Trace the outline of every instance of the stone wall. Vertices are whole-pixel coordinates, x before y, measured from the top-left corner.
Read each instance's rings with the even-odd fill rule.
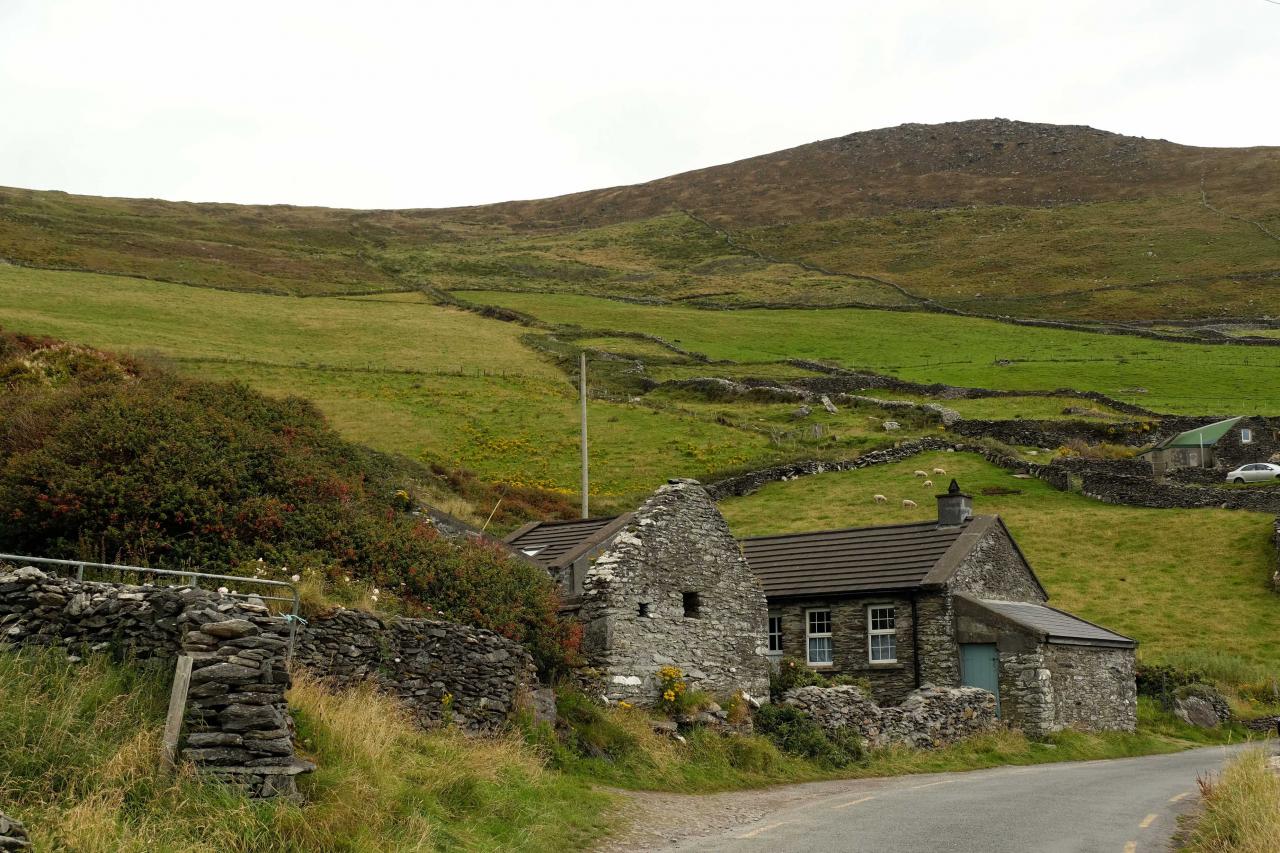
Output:
[[[995,520],[957,569],[948,582],[948,591],[964,591],[980,598],[1041,603],[1047,600],[1047,596],[1037,581],[1031,569],[1000,522]],[[969,524],[981,524],[982,519]]]
[[[1280,593],[1280,515],[1275,520],[1272,541],[1276,563],[1276,570],[1273,574],[1272,580],[1273,588]]]
[[[1137,722],[1136,657],[1134,649],[1048,644],[1045,648],[1046,662],[1051,673],[1054,698],[1054,728],[1077,728],[1092,731],[1135,731]]]
[[[27,831],[21,822],[0,812],[0,851],[14,851],[30,849],[31,845]]]
[[[1107,503],[1159,508],[1223,508],[1275,513],[1280,513],[1280,489],[1264,488],[1235,489],[1186,486],[1158,482],[1149,477],[1144,478],[1089,472],[1081,478],[1081,492],[1087,496]]]
[[[758,697],[767,695],[766,623],[767,605],[761,584],[747,564],[729,528],[705,490],[694,481],[678,480],[660,488],[639,508],[586,574],[579,616],[584,626],[583,650],[590,664],[604,674],[608,698],[650,704],[657,700],[656,671],[665,665],[675,665],[685,673],[690,687],[721,695],[741,690]]]
[[[1000,692],[1001,720],[1033,737],[1041,737],[1056,730],[1056,708],[1052,674],[1044,645],[1033,642],[1010,643],[1008,636],[998,654],[998,680]]]
[[[1063,419],[1029,420],[1020,419],[988,420],[964,419],[950,425],[949,431],[958,435],[990,438],[1012,445],[1047,448],[1053,449],[1077,440],[1092,444],[1110,443],[1141,447],[1151,441],[1151,428],[1148,422],[1132,422],[1116,423]]]
[[[194,658],[186,719],[184,756],[201,772],[243,787],[252,797],[296,794],[294,777],[315,767],[295,756],[285,698],[289,678],[284,659],[289,627],[259,602],[237,600],[192,587],[158,587],[86,582],[54,577],[29,566],[0,574],[0,640],[13,644],[40,645],[170,660],[185,652]]]
[[[924,748],[938,747],[994,728],[997,724],[996,700],[993,694],[977,688],[941,688],[925,685],[907,696],[901,704],[894,706],[878,706],[854,686],[797,688],[785,693],[784,702],[808,713],[826,732],[853,728],[869,748],[878,749],[893,745],[903,745]]]
[[[392,617],[341,609],[327,616],[311,619],[299,632],[294,662],[342,688],[371,681],[390,694],[396,696],[424,727],[438,726],[447,714],[455,724],[469,731],[491,731],[505,726],[517,705],[537,689],[536,670],[529,652],[520,644],[488,630],[450,622]]]
[[[955,614],[952,596],[948,591],[918,595],[916,603],[918,629],[915,639],[920,658],[920,674],[922,682],[946,686],[959,686],[961,677],[959,653],[955,630]]]

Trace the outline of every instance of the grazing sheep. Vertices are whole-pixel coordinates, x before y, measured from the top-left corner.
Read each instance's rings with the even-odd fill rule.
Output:
[[[923,481],[923,486],[928,487],[932,487],[934,482],[930,479],[925,479],[927,480]]]
[[[902,502],[902,506],[905,508],[917,508],[918,504],[914,501],[905,498]]]
[[[923,470],[915,470],[913,475],[919,477],[928,477],[928,473]]]
[[[947,473],[944,468],[936,467],[933,470],[933,474],[938,475],[944,475]]]
[[[880,494],[874,494],[873,497],[874,502],[878,504],[887,503],[887,496]]]

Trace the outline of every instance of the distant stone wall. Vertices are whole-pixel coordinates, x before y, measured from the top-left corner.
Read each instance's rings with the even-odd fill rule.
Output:
[[[468,731],[493,731],[506,725],[520,701],[537,689],[536,670],[530,653],[520,644],[485,629],[443,621],[382,616],[358,611],[339,610],[327,616],[310,619],[299,633],[294,662],[338,686],[347,687],[370,681],[400,700],[423,727],[439,726],[446,717]]]
[[[943,688],[926,685],[910,693],[898,706],[878,706],[855,686],[824,687],[808,686],[787,691],[782,701],[807,713],[827,732],[852,728],[869,748],[876,749],[897,745],[925,748],[937,747],[993,729],[997,724],[996,697],[987,691],[971,687]]]
[[[958,435],[991,438],[1011,445],[1048,448],[1053,449],[1077,440],[1090,444],[1121,444],[1138,447],[1151,441],[1151,426],[1145,422],[1114,423],[1065,419],[1057,420],[1028,420],[1022,419],[988,420],[964,419],[950,425],[949,431]]]
[[[0,573],[0,640],[11,644],[40,645],[170,660],[185,652],[194,659],[186,718],[184,756],[201,772],[242,787],[252,796],[296,795],[294,777],[315,767],[295,756],[285,694],[290,682],[284,660],[289,627],[260,604],[223,597],[217,593],[189,587],[159,587],[87,582],[55,577],[29,566]]]
[[[1157,508],[1221,508],[1276,513],[1280,513],[1280,489],[1259,488],[1245,489],[1233,489],[1189,486],[1158,482],[1150,477],[1133,477],[1104,473],[1089,472],[1082,476],[1081,492],[1091,498],[1108,503]]]
[[[31,845],[27,831],[21,822],[0,812],[0,851],[16,851],[30,849]]]
[[[1100,647],[1048,644],[1044,646],[1046,662],[1050,670],[1054,702],[1054,725],[1055,729],[1076,728],[1091,731],[1135,731],[1137,722],[1136,655],[1132,649],[1109,649]]]

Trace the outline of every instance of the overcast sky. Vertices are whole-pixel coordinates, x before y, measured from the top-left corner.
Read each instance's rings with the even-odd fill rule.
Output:
[[[1098,127],[1123,133],[1209,146],[1280,145],[1280,0],[1007,0],[787,2],[561,2],[241,0],[0,0],[0,184],[102,195],[360,207],[436,207],[545,196],[650,179],[865,129],[993,116]]]

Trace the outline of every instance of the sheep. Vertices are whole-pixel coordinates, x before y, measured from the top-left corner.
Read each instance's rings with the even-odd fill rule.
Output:
[[[902,504],[903,508],[917,508],[918,504],[914,501],[909,499],[903,499]]]
[[[877,504],[887,503],[887,497],[882,494],[877,494],[873,495],[873,501]]]
[[[938,475],[946,475],[946,470],[940,467],[935,467],[933,470],[933,474]]]
[[[933,482],[931,479],[927,479],[923,481],[923,486],[926,487],[931,487],[933,486]]]
[[[919,477],[928,477],[928,473],[923,470],[915,470],[913,473],[914,476]]]

